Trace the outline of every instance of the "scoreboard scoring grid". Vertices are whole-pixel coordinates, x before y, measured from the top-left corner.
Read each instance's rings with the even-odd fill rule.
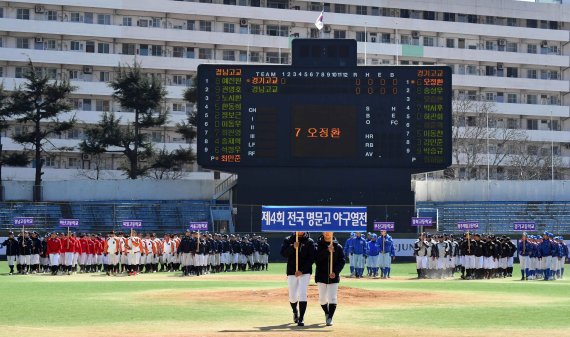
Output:
[[[198,163],[207,168],[237,169],[241,167],[277,167],[298,166],[408,168],[419,171],[443,169],[451,165],[451,69],[444,66],[406,66],[310,67],[247,65],[216,65],[204,64],[198,66]]]

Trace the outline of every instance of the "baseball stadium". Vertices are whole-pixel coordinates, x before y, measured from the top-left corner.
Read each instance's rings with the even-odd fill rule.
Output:
[[[366,336],[570,336],[570,277],[565,274],[570,240],[570,2],[566,0],[452,0],[330,0],[326,2],[299,0],[35,0],[0,1],[0,299],[0,336]]]

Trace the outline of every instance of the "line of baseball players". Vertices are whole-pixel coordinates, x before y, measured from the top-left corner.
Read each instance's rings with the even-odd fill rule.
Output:
[[[542,236],[523,233],[517,247],[522,277],[521,280],[537,280],[541,279],[546,281],[560,279],[564,278],[565,264],[566,260],[569,256],[569,249],[562,236],[556,236],[552,233],[545,231]]]
[[[367,276],[377,278],[380,270],[380,278],[390,278],[391,264],[395,259],[395,252],[394,243],[391,236],[387,234],[387,231],[382,230],[379,237],[377,234],[368,233],[366,240],[359,231],[351,233],[344,246],[344,253],[349,258],[350,266],[350,277],[362,278],[365,266],[367,270]]]
[[[132,276],[144,272],[148,273],[160,271],[171,272],[182,270],[184,275],[200,275],[211,272],[245,271],[247,269],[256,271],[268,269],[268,258],[270,250],[267,240],[258,236],[233,236],[204,233],[200,236],[196,233],[188,231],[181,237],[176,234],[166,234],[162,239],[151,233],[144,235],[133,230],[129,233],[115,232],[111,231],[104,237],[100,235],[82,234],[78,237],[73,233],[52,233],[43,238],[36,232],[24,232],[15,239],[13,231],[1,245],[6,247],[7,258],[11,274],[43,273],[50,271],[53,275],[62,274],[99,272],[104,271],[109,275],[125,272]]]

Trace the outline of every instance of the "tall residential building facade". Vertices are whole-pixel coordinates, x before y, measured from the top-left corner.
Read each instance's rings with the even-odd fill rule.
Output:
[[[148,131],[157,148],[173,149],[190,145],[174,128],[193,107],[184,101],[182,95],[185,89],[192,85],[197,66],[202,63],[258,63],[287,64],[291,62],[291,40],[295,38],[348,38],[358,40],[358,63],[362,65],[420,65],[443,64],[453,68],[454,95],[458,98],[491,105],[496,117],[490,127],[517,131],[526,136],[525,155],[547,160],[553,154],[557,159],[554,179],[569,178],[559,167],[570,165],[570,5],[560,1],[537,3],[510,0],[450,1],[428,0],[331,0],[325,3],[297,0],[206,0],[194,1],[152,0],[77,0],[25,1],[0,1],[0,76],[6,90],[22,83],[29,58],[52,79],[67,79],[78,88],[73,94],[74,113],[80,122],[75,129],[50,142],[57,146],[76,147],[74,151],[45,153],[46,175],[75,176],[74,171],[93,168],[90,156],[82,156],[77,147],[87,128],[98,121],[102,112],[111,111],[127,122],[133,115],[113,100],[107,82],[113,79],[118,65],[138,60],[147,74],[159,77],[168,89],[166,107],[171,111],[169,123],[164,127]],[[460,155],[455,161],[454,178],[517,179],[518,173],[507,160],[487,171],[488,157],[511,151],[500,147],[496,140],[490,139],[485,147],[484,156],[468,169],[463,167]],[[9,138],[25,126],[15,124],[1,135],[5,150],[14,151],[22,148]],[[109,155],[103,159],[102,168],[111,171],[118,169],[123,159],[117,155]],[[464,119],[456,122],[456,127],[469,129],[482,112],[467,112]],[[314,23],[321,10],[325,11],[323,31],[317,30]]]

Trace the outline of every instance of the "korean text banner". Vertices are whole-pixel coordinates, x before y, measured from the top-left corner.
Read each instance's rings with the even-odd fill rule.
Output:
[[[29,226],[33,226],[34,224],[33,218],[29,217],[17,217],[13,219],[13,222],[14,226],[20,226],[18,227]]]
[[[457,226],[458,230],[475,230],[479,229],[479,222],[475,221],[464,221],[460,222],[457,222]]]
[[[367,207],[361,207],[303,206],[262,206],[262,213],[261,228],[263,232],[290,232],[294,231],[313,232],[322,232],[326,231],[335,232],[367,231]]]
[[[196,231],[208,231],[208,222],[190,222],[189,226],[189,230]]]
[[[383,230],[390,231],[395,231],[395,223],[393,222],[374,222],[374,231],[379,231]]]
[[[433,222],[432,218],[426,217],[412,217],[412,222],[411,226],[423,226],[428,227],[432,226]]]
[[[60,227],[79,227],[79,220],[77,219],[60,219],[59,222]]]
[[[123,220],[122,223],[122,227],[131,228],[138,228],[142,227],[142,221],[140,220]]]
[[[513,225],[513,231],[536,231],[536,223],[534,222],[514,222]]]

